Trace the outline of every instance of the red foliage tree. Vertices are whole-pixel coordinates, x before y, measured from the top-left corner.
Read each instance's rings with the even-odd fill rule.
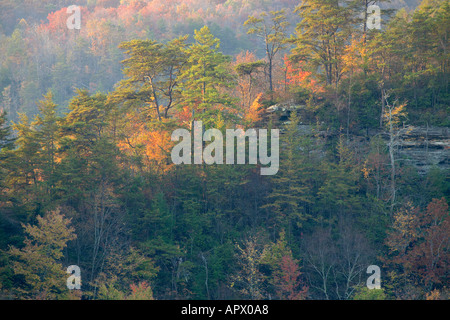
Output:
[[[428,205],[426,212],[420,212],[417,222],[418,237],[419,237],[417,245],[410,251],[409,258],[411,261],[413,269],[422,277],[427,285],[431,283],[448,283],[449,277],[448,269],[450,262],[450,221],[449,208],[445,198],[435,199]]]
[[[394,217],[394,223],[391,231],[387,239],[387,245],[389,246],[392,256],[387,262],[397,266],[401,266],[400,270],[404,270],[405,275],[412,279],[417,278],[421,284],[430,289],[437,285],[448,283],[449,279],[448,269],[450,262],[450,218],[448,209],[448,205],[444,197],[440,199],[434,199],[427,207],[426,211],[422,211],[415,208],[411,208],[402,212],[398,212]]]
[[[301,273],[299,269],[297,261],[292,258],[292,257],[288,255],[283,257],[281,263],[281,274],[277,277],[278,289],[278,293],[281,299],[296,300],[304,300],[306,297],[308,291],[307,287],[302,285],[302,282],[300,278]]]
[[[282,84],[289,86],[299,86],[309,90],[312,94],[323,92],[323,88],[319,86],[317,81],[312,77],[312,72],[306,71],[304,69],[304,63],[301,61],[295,64],[285,55],[283,59],[285,66],[285,78]]]

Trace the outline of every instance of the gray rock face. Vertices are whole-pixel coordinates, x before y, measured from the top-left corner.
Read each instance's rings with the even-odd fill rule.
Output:
[[[400,137],[400,142],[398,152],[398,154],[417,168],[420,174],[426,174],[434,165],[442,169],[450,169],[450,130],[446,127],[412,127],[408,132]]]
[[[400,137],[398,142],[397,159],[407,162],[417,168],[418,173],[422,175],[428,173],[431,168],[436,167],[445,170],[450,169],[450,128],[446,127],[442,127],[410,126]],[[276,116],[279,121],[286,124],[288,121],[290,112],[295,109],[301,109],[305,107],[287,102],[272,106],[267,109],[268,113]],[[300,123],[298,127],[300,135],[312,135],[314,126],[307,124]],[[388,143],[389,138],[387,133],[380,130],[370,130],[366,133],[371,137],[378,134]],[[329,131],[315,131],[315,135],[318,135],[324,138],[328,138],[337,134]],[[362,137],[352,137],[357,139]]]

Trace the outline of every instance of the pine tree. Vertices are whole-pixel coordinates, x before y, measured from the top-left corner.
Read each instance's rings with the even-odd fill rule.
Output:
[[[262,12],[259,17],[249,16],[248,20],[243,25],[248,27],[248,34],[253,34],[262,39],[264,44],[264,47],[268,63],[268,71],[269,91],[274,91],[273,80],[273,70],[275,58],[280,51],[286,48],[287,30],[289,23],[286,18],[284,9],[279,11],[270,11],[268,16],[267,12]]]
[[[327,163],[324,169],[326,173],[325,180],[319,190],[318,195],[323,208],[323,212],[328,213],[328,222],[333,222],[336,218],[343,217],[346,215],[350,216],[352,212],[357,212],[362,209],[362,201],[360,193],[360,185],[359,180],[361,177],[361,171],[358,165],[355,161],[355,157],[353,153],[345,142],[341,134],[337,148],[338,163]]]
[[[193,121],[203,121],[204,126],[209,126],[221,113],[222,119],[228,120],[233,118],[233,110],[235,109],[234,100],[225,90],[232,87],[234,81],[228,69],[230,62],[230,57],[224,55],[219,51],[220,45],[220,40],[214,37],[207,26],[204,27],[194,33],[195,42],[186,51],[188,58],[188,64],[185,70],[181,76],[183,82],[182,87],[182,95],[180,103],[180,107],[188,106],[190,110]]]
[[[51,196],[57,179],[56,174],[58,141],[59,137],[59,123],[60,119],[57,115],[57,106],[53,101],[53,94],[49,91],[44,97],[44,99],[38,102],[38,106],[40,113],[33,123],[37,130],[36,137],[40,145],[40,149],[38,153],[40,159],[39,162],[39,166],[42,171],[41,177],[45,186],[45,193]]]
[[[295,47],[292,51],[292,58],[298,61],[303,60],[309,64],[311,71],[315,71],[320,67],[325,77],[325,82],[329,85],[333,84],[337,86],[342,74],[342,68],[340,60],[344,46],[350,35],[353,18],[352,6],[344,6],[337,0],[304,0],[295,10],[303,20],[296,25],[295,34],[290,38],[290,42],[294,43]]]
[[[129,57],[121,62],[124,66],[123,72],[127,78],[121,81],[115,92],[111,93],[111,98],[115,101],[123,103],[129,109],[136,109],[145,114],[148,119],[156,119],[160,121],[164,118],[168,118],[170,109],[174,106],[178,95],[179,76],[183,70],[187,58],[185,54],[187,35],[173,40],[165,44],[160,43],[153,40],[132,40],[127,42],[123,42],[119,47],[124,50]]]
[[[9,200],[16,202],[23,208],[28,216],[33,212],[39,212],[41,200],[39,196],[41,182],[39,170],[40,164],[39,154],[40,146],[37,136],[37,132],[30,122],[29,118],[24,114],[19,114],[19,123],[15,123],[11,126],[16,132],[16,148],[11,150],[6,150],[3,165],[6,169],[5,181],[9,190],[8,192]]]
[[[106,95],[99,93],[91,96],[86,90],[79,90],[77,95],[70,102],[69,107],[70,111],[61,122],[61,135],[59,152],[61,159],[59,166],[63,173],[59,182],[60,191],[64,194],[64,199],[70,199],[74,201],[79,201],[81,196],[89,193],[102,184],[114,181],[118,174],[117,166],[118,150],[114,143],[113,116],[116,112],[115,104],[109,102]]]
[[[297,261],[293,257],[292,252],[287,243],[284,230],[280,232],[280,233],[276,243],[271,243],[264,248],[261,259],[262,270],[265,270],[265,276],[268,283],[267,286],[272,294],[280,299],[285,300],[285,299],[294,300],[304,299],[306,295],[307,289],[306,287],[300,288],[301,284],[300,273]]]
[[[243,101],[241,102],[244,107],[249,107],[251,103],[252,93],[252,88],[254,80],[253,77],[254,73],[258,72],[260,68],[265,65],[264,61],[259,60],[261,61],[247,62],[240,63],[236,65],[235,69],[239,77],[248,77],[248,82],[247,86],[248,90],[247,92],[243,92],[242,99]]]
[[[11,129],[9,125],[7,125],[7,113],[1,110],[0,115],[0,151],[3,149],[10,149],[13,145],[14,140],[11,135]]]
[[[293,229],[300,227],[310,216],[306,209],[311,200],[311,189],[307,186],[309,175],[305,173],[305,165],[308,161],[309,155],[309,150],[307,146],[309,143],[308,138],[299,136],[298,126],[300,120],[296,112],[292,111],[289,122],[286,128],[286,132],[282,137],[281,146],[285,149],[280,160],[280,169],[277,175],[273,176],[273,187],[267,198],[267,204],[261,206],[271,212],[270,216],[273,217],[274,229],[277,233],[284,229],[286,230],[289,245],[293,239]]]
[[[10,150],[14,147],[14,139],[11,137],[10,126],[7,125],[7,119],[6,112],[1,112],[0,115],[0,202],[3,201],[4,191],[3,191],[6,187],[5,178],[6,180],[8,169],[8,159],[11,154]]]

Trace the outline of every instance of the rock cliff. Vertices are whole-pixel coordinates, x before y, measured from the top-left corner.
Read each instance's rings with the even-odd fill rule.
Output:
[[[433,166],[446,170],[450,169],[450,128],[444,127],[411,126],[400,136],[398,148],[398,158],[409,163],[417,168],[419,174],[426,174]],[[292,110],[305,108],[301,105],[296,105],[291,102],[287,102],[271,106],[267,109],[267,113],[281,122],[288,121],[290,113]],[[378,134],[387,142],[389,138],[388,134],[379,129],[375,130],[373,129],[366,132],[366,137],[371,137]],[[300,123],[299,128],[300,134],[305,135],[312,134],[313,125]],[[318,133],[323,137],[329,137],[336,136],[337,132],[328,131],[326,132],[322,131]]]

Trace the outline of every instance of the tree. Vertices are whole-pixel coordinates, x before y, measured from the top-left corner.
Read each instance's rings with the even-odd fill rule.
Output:
[[[356,4],[358,8],[357,11],[362,10],[363,12],[363,17],[358,21],[363,25],[362,40],[365,45],[367,40],[368,35],[367,24],[369,12],[367,12],[369,7],[373,5],[377,5],[382,2],[386,2],[386,0],[377,1],[375,0],[362,0],[362,3],[358,1],[357,2]],[[382,13],[383,14],[387,16],[391,14],[394,10],[392,9],[384,9]]]
[[[10,149],[13,145],[14,140],[11,136],[11,130],[10,126],[7,125],[7,114],[5,111],[1,111],[0,114],[0,151],[3,149]]]
[[[291,249],[289,247],[286,240],[284,231],[281,231],[279,237],[276,242],[270,244],[265,247],[261,257],[261,268],[264,272],[267,290],[270,296],[272,294],[282,300],[302,300],[306,298],[308,288],[304,285],[300,277],[301,273],[299,270],[298,261],[293,258]]]
[[[53,94],[49,91],[44,97],[44,99],[38,102],[38,106],[40,113],[36,118],[33,124],[37,129],[36,137],[40,146],[39,154],[40,160],[40,167],[42,171],[41,176],[46,187],[45,193],[51,196],[56,183],[56,166],[59,132],[59,121],[60,119],[57,115],[57,106],[53,101]]]
[[[307,62],[310,66],[310,70],[315,71],[320,67],[325,73],[325,82],[329,85],[333,84],[337,85],[341,78],[342,72],[342,68],[340,60],[344,46],[349,37],[353,18],[352,6],[344,6],[337,0],[304,0],[295,10],[302,19],[297,25],[295,31],[295,35],[291,36],[289,41],[296,45],[292,52],[292,58],[295,60],[302,60]]]
[[[81,200],[82,196],[90,193],[95,187],[104,182],[114,180],[118,173],[117,169],[118,151],[114,141],[116,130],[115,126],[117,121],[116,116],[117,112],[116,105],[107,100],[107,95],[99,93],[91,95],[85,90],[78,90],[78,94],[70,102],[69,107],[70,111],[61,122],[61,135],[59,152],[61,159],[59,166],[64,172],[64,179],[60,180],[59,185],[60,191],[64,194],[63,198],[66,200],[70,199],[76,203]]]
[[[374,258],[372,254],[373,251],[364,234],[357,230],[356,223],[348,217],[343,217],[338,222],[338,238],[337,242],[338,252],[337,264],[334,270],[334,282],[336,285],[335,291],[337,298],[347,300],[351,298],[355,289],[364,279],[365,272],[370,264],[370,258]]]
[[[249,16],[248,20],[243,24],[249,28],[247,34],[253,34],[264,40],[265,51],[268,62],[268,71],[269,89],[272,93],[273,89],[273,72],[274,60],[277,54],[286,47],[287,29],[289,23],[286,19],[285,12],[283,9],[278,11],[270,11],[269,15],[265,12],[261,13],[258,18],[254,16]]]
[[[140,282],[136,285],[134,284],[130,285],[131,290],[131,294],[127,297],[127,300],[154,300],[153,296],[153,292],[151,287],[147,282],[143,281],[144,282]]]
[[[387,296],[383,289],[370,289],[364,286],[358,286],[355,291],[353,295],[353,300],[386,300]]]
[[[420,241],[411,252],[413,260],[413,268],[419,273],[425,284],[430,287],[437,285],[448,283],[449,277],[448,272],[448,268],[450,264],[450,222],[449,207],[444,197],[440,199],[434,199],[427,207],[426,211],[422,211],[418,218],[418,226]]]
[[[261,207],[271,212],[270,216],[273,217],[273,225],[274,231],[286,230],[288,243],[291,244],[294,238],[293,231],[296,227],[301,227],[304,222],[310,217],[306,210],[307,205],[311,202],[310,194],[310,190],[305,182],[309,177],[309,173],[303,175],[309,155],[307,147],[303,149],[308,143],[308,139],[299,135],[298,127],[300,120],[297,114],[296,109],[290,115],[289,122],[286,127],[286,132],[282,138],[282,144],[285,149],[284,156],[280,160],[280,171],[277,175],[273,176],[273,184],[272,189],[267,196],[267,203]]]
[[[359,66],[364,65],[365,53],[365,48],[361,46],[361,41],[356,39],[357,38],[353,37],[351,43],[344,49],[344,53],[342,57],[343,62],[343,66],[342,71],[348,74],[348,88],[347,97],[348,95],[347,104],[347,127],[346,129],[347,141],[349,141],[350,117],[351,112],[353,83],[354,74],[357,73]]]
[[[410,129],[404,126],[403,120],[405,119],[407,114],[404,109],[405,109],[406,104],[399,104],[397,99],[391,104],[388,100],[389,96],[386,92],[382,95],[385,97],[386,104],[384,118],[385,124],[387,128],[389,136],[389,140],[388,144],[391,169],[391,175],[390,179],[391,187],[391,215],[396,203],[396,170],[395,155],[396,147],[398,146],[401,135],[405,133]]]
[[[150,281],[155,278],[158,269],[151,260],[142,252],[129,245],[122,245],[124,246],[114,248],[112,253],[106,258],[102,272],[95,279],[95,287],[99,287],[89,294],[88,298],[92,299],[109,300],[123,300],[127,299],[134,300],[153,300],[153,293]]]
[[[335,255],[336,253],[336,247],[331,237],[331,232],[329,229],[319,228],[311,235],[303,238],[303,255],[307,272],[306,275],[310,288],[317,291],[320,297],[329,300],[332,294],[331,283],[333,275],[333,269],[336,263]]]
[[[46,213],[43,217],[37,216],[37,225],[33,226],[29,225],[23,225],[25,231],[28,236],[24,242],[25,246],[21,249],[14,247],[10,247],[9,254],[13,260],[13,267],[15,275],[23,280],[23,284],[16,290],[20,298],[31,299],[40,299],[49,300],[65,298],[69,297],[69,291],[66,287],[67,274],[60,261],[63,257],[63,250],[67,247],[67,243],[76,238],[73,227],[68,226],[72,222],[68,219],[57,209]]]
[[[244,107],[249,107],[251,103],[252,99],[252,92],[254,79],[253,78],[254,73],[258,72],[260,68],[266,64],[262,61],[255,61],[253,62],[243,62],[236,65],[235,69],[239,77],[246,77],[248,78],[246,86],[248,87],[247,92],[243,92],[242,97],[242,103]]]
[[[399,271],[401,275],[414,284],[423,286],[428,293],[437,287],[441,286],[448,281],[448,274],[447,270],[450,263],[450,256],[449,252],[450,244],[450,234],[449,229],[450,218],[447,201],[444,198],[440,199],[433,199],[424,211],[414,207],[410,204],[394,214],[394,219],[386,241],[390,251],[388,256],[384,261],[389,265],[394,268],[394,271]]]
[[[232,77],[228,70],[228,66],[230,63],[230,57],[223,55],[219,50],[220,44],[220,40],[214,37],[207,26],[195,31],[194,39],[197,40],[185,51],[188,58],[188,64],[185,70],[180,76],[183,81],[181,99],[179,102],[180,107],[188,106],[191,112],[192,120],[201,120],[206,127],[211,123],[221,114],[223,120],[230,119],[235,108],[234,101],[225,90],[231,88],[234,82]]]
[[[6,124],[7,122],[6,112],[1,112],[0,115],[0,202],[2,202],[4,198],[4,191],[7,187],[5,180],[7,176],[8,168],[8,159],[11,154],[9,151],[14,147],[14,140],[11,136],[10,127]]]
[[[254,300],[258,300],[264,298],[263,280],[263,276],[259,270],[262,251],[259,247],[256,238],[251,238],[246,240],[243,247],[236,243],[237,253],[236,255],[238,268],[235,275],[232,278],[231,288],[236,288],[242,294],[249,299]]]
[[[250,126],[255,124],[260,121],[261,121],[263,112],[262,104],[260,102],[261,96],[262,98],[262,93],[260,93],[249,107],[248,109],[244,111],[244,118],[245,124],[246,126]]]
[[[3,165],[7,168],[5,180],[9,188],[9,192],[10,200],[16,201],[28,209],[28,214],[36,209],[39,210],[39,204],[41,200],[38,195],[38,189],[41,181],[38,169],[40,163],[39,154],[40,146],[36,131],[25,114],[20,114],[20,122],[11,126],[16,132],[16,148],[11,150],[5,150],[5,157]]]
[[[158,118],[161,122],[161,116],[160,103],[158,98],[156,84],[155,82],[162,70],[163,64],[162,45],[152,40],[131,40],[131,41],[120,44],[119,48],[126,49],[125,53],[131,56],[121,63],[125,65],[124,74],[129,78],[123,81],[119,87],[119,93],[126,98],[125,102],[128,104],[133,103],[137,108],[147,104],[149,106],[142,111],[147,114],[150,119],[154,109]]]
[[[299,271],[298,262],[290,256],[283,256],[281,263],[281,274],[277,280],[278,284],[279,293],[280,299],[295,300],[304,300],[307,294],[308,288],[304,286],[301,287],[302,283],[300,279],[301,272]]]
[[[349,145],[346,144],[342,135],[339,138],[337,149],[338,163],[331,162],[325,163],[324,168],[325,173],[324,180],[318,191],[319,203],[322,203],[322,214],[327,214],[326,218],[330,222],[337,218],[354,213],[362,212],[364,201],[361,196],[360,191],[360,187],[361,172],[359,166],[356,162],[355,155],[353,151],[349,149]]]
[[[118,48],[125,49],[125,53],[130,56],[121,62],[124,66],[123,72],[127,78],[121,81],[116,91],[112,94],[112,98],[123,103],[128,106],[132,106],[145,113],[148,118],[155,118],[160,121],[164,118],[168,118],[170,109],[174,106],[174,101],[177,97],[177,88],[179,84],[179,76],[182,72],[187,58],[185,54],[187,35],[170,41],[166,44],[162,44],[152,40],[132,40],[121,44]]]
[[[286,54],[283,58],[285,66],[285,80],[283,81],[286,89],[306,90],[311,97],[324,90],[319,86],[317,84],[317,82],[314,78],[313,73],[309,71],[305,71],[305,64],[303,61],[299,61],[293,62]]]

